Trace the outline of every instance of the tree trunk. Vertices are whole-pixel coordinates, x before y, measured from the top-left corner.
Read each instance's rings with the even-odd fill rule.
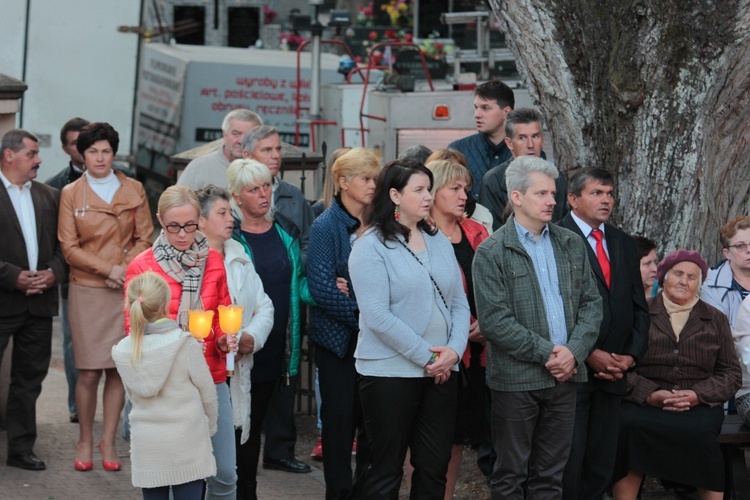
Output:
[[[750,155],[746,149],[750,131],[747,109],[750,98],[750,7],[748,0],[721,2],[710,0],[489,0],[533,95],[545,115],[553,135],[556,165],[564,172],[585,166],[600,166],[612,172],[617,180],[614,222],[627,231],[655,239],[663,253],[679,248],[698,249],[711,265],[719,256],[719,228],[732,216],[747,214],[750,182]]]

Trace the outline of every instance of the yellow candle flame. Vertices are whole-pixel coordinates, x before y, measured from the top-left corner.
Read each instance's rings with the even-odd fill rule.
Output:
[[[196,338],[202,339],[207,337],[211,331],[214,311],[188,310],[188,328],[191,334]]]
[[[225,334],[234,334],[238,333],[242,326],[242,315],[244,307],[243,306],[233,305],[225,306],[221,305],[218,306],[220,327]]]

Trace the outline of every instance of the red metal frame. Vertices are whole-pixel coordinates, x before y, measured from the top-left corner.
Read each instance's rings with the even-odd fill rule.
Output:
[[[362,147],[366,147],[364,130],[365,130],[363,118],[367,118],[379,120],[385,122],[387,118],[363,113],[371,69],[385,69],[389,66],[374,66],[372,63],[372,56],[375,50],[381,47],[412,47],[416,48],[419,54],[428,83],[431,91],[435,91],[427,65],[424,53],[419,46],[411,42],[398,42],[392,41],[390,42],[382,42],[375,45],[368,51],[368,64],[366,68],[366,77],[364,81],[363,93],[360,106],[360,129],[362,132]]]
[[[365,132],[369,132],[371,130],[368,128],[363,129],[365,130],[360,129],[360,127],[342,127],[340,128],[341,134],[341,148],[346,147],[345,138],[345,131],[349,130],[353,130],[358,131],[362,134],[364,135]]]
[[[430,90],[434,92],[434,86],[428,68],[424,53],[419,46],[411,42],[399,42],[391,41],[378,43],[372,47],[368,53],[368,62],[365,75],[363,75],[363,68],[358,66],[352,69],[346,76],[346,83],[350,83],[353,73],[359,74],[364,83],[362,99],[360,105],[360,131],[362,139],[362,147],[365,147],[365,132],[369,132],[369,128],[364,127],[364,118],[376,119],[385,122],[387,118],[363,113],[371,69],[389,69],[390,66],[372,64],[372,55],[374,51],[382,47],[413,47],[418,51]],[[299,147],[300,133],[300,115],[303,110],[310,111],[309,107],[301,106],[301,52],[313,40],[306,40],[297,47],[297,77],[295,121],[295,145]],[[337,125],[337,121],[329,120],[318,120],[310,120],[310,143],[312,151],[315,152],[316,126],[323,125]],[[350,57],[355,61],[355,56],[347,44],[340,40],[332,39],[321,39],[320,44],[332,44],[342,46]],[[345,142],[344,127],[341,130],[342,148]]]

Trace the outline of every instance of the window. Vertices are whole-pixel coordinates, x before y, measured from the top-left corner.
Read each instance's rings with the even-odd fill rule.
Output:
[[[180,44],[197,45],[205,45],[205,7],[195,6],[174,6],[173,9],[174,36],[176,43]]]
[[[228,10],[228,31],[227,46],[232,47],[239,47],[246,48],[255,44],[260,37],[260,9],[256,7],[230,7]]]

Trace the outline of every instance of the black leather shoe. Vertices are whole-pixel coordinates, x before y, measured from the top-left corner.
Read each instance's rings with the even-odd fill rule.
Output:
[[[17,467],[28,470],[45,470],[46,466],[44,462],[36,456],[31,450],[23,452],[14,455],[8,456],[6,463],[7,466]]]
[[[274,460],[264,459],[263,464],[263,468],[266,469],[279,470],[292,473],[307,473],[311,472],[311,468],[308,464],[292,458],[290,459],[282,459]]]

